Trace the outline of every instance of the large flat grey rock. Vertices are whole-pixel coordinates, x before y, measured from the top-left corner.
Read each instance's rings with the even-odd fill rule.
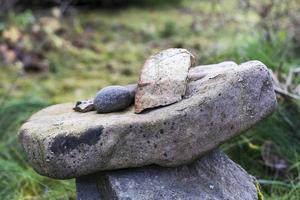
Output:
[[[79,200],[90,200],[95,199],[100,200],[254,200],[258,199],[254,177],[247,174],[247,172],[231,160],[223,153],[217,150],[213,151],[189,165],[173,168],[166,168],[155,166],[151,166],[133,169],[126,169],[89,175],[90,176],[81,177],[77,179],[77,194]]]
[[[138,83],[137,91],[135,97],[135,112],[139,113],[146,109],[152,108],[160,106],[167,105],[177,102],[182,99],[185,93],[186,89],[188,71],[194,62],[194,58],[192,54],[185,49],[175,48],[169,48],[171,49],[164,50],[148,58],[143,67],[140,76]]]
[[[55,178],[72,178],[100,171],[143,166],[153,164],[164,166],[177,166],[191,162],[231,138],[241,133],[272,113],[276,106],[276,99],[269,73],[265,65],[258,61],[252,61],[236,66],[226,67],[226,70],[213,70],[213,73],[208,73],[203,77],[188,82],[185,98],[181,101],[171,105],[151,110],[141,114],[135,114],[132,107],[122,112],[99,114],[95,112],[79,113],[72,110],[73,103],[55,105],[44,109],[35,114],[20,128],[20,140],[31,164],[38,173]],[[201,72],[201,66],[195,71],[203,73],[205,66]]]

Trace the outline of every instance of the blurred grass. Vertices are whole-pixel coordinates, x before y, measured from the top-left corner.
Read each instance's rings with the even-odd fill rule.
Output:
[[[239,10],[236,1],[227,1],[216,5],[206,1],[185,1],[181,6],[157,8],[139,8],[131,7],[121,10],[84,10],[75,12],[59,20],[62,30],[58,32],[51,31],[50,25],[36,37],[31,34],[31,28],[45,15],[51,15],[49,11],[28,11],[21,13],[11,13],[5,21],[0,21],[0,32],[12,26],[17,27],[24,34],[23,45],[30,51],[42,52],[49,65],[49,73],[32,74],[24,73],[20,62],[9,64],[0,64],[0,96],[0,199],[75,199],[74,181],[59,181],[40,176],[30,168],[22,151],[17,139],[18,128],[31,114],[48,105],[64,102],[90,98],[102,87],[113,84],[123,85],[136,82],[143,63],[148,56],[160,50],[171,47],[181,47],[186,48],[193,52],[197,59],[197,64],[217,63],[226,60],[232,60],[238,63],[253,59],[260,60],[273,70],[277,70],[284,74],[292,67],[299,65],[299,52],[295,52],[286,31],[282,30],[273,34],[271,41],[266,40],[262,32],[257,31],[256,24],[259,18],[253,13],[245,13]],[[257,178],[262,187],[262,191],[266,199],[277,199],[282,200],[299,199],[300,191],[299,185],[300,171],[300,113],[299,102],[288,101],[280,97],[277,112],[246,133],[221,146],[232,159]],[[265,141],[271,140],[279,147],[280,154],[289,162],[289,169],[283,173],[278,173],[265,166],[261,157],[262,147]],[[234,18],[229,14],[235,12]],[[0,43],[4,39],[0,37]]]
[[[2,200],[11,199],[75,199],[74,186],[75,188],[73,181],[59,181],[40,176],[29,167],[17,138],[18,129],[32,113],[50,104],[49,103],[41,100],[36,100],[34,96],[29,98],[9,101],[2,105],[0,112],[0,141],[1,139],[0,148],[1,149],[0,156],[0,196]]]

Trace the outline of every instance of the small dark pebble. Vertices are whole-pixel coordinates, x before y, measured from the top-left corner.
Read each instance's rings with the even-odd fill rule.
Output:
[[[74,108],[72,109],[78,112],[87,112],[95,110],[94,103],[94,101],[92,100],[85,100],[81,101],[77,101]]]
[[[120,111],[125,109],[131,105],[134,101],[134,97],[132,94],[132,88],[128,88],[123,86],[109,86],[100,90],[97,94],[94,100],[94,106],[98,113],[106,113]]]

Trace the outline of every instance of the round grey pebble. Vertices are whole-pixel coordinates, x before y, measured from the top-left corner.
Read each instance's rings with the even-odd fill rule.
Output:
[[[133,102],[134,101],[134,97],[132,96],[131,92],[127,87],[121,86],[109,86],[100,90],[96,95],[94,102],[95,109],[96,109],[98,113],[106,113],[120,111],[125,109],[130,106]]]

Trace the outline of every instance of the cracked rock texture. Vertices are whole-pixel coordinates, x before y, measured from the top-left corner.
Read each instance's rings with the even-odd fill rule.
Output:
[[[98,114],[94,111],[86,113],[80,113],[72,111],[72,103],[61,104],[48,107],[33,115],[21,128],[19,136],[30,163],[37,172],[46,176],[63,179],[76,177],[104,170],[110,170],[143,166],[153,164],[168,167],[186,164],[202,156],[222,143],[248,129],[259,121],[271,114],[276,108],[276,99],[270,75],[265,65],[258,61],[252,61],[238,65],[223,63],[223,67],[219,66],[215,70],[200,66],[189,71],[206,74],[188,82],[184,99],[174,104],[145,112],[141,114],[135,114],[132,106],[121,112]]]
[[[223,153],[218,150],[214,150],[191,164],[173,168],[166,168],[155,166],[151,166],[133,169],[126,169],[100,173],[96,175],[94,174],[78,178],[76,182],[78,187],[77,195],[79,199],[91,199],[92,195],[94,196],[98,195],[96,199],[107,200],[123,200],[127,199],[134,200],[210,200],[254,200],[258,199],[254,177],[247,174],[247,172],[231,160]],[[94,191],[92,194],[89,189],[94,187]],[[88,181],[89,185],[86,184]]]
[[[148,58],[144,65],[140,75],[137,90],[135,97],[135,112],[139,113],[146,109],[161,106],[168,105],[180,101],[184,95],[186,90],[187,77],[188,71],[194,61],[194,57],[191,53],[184,49],[175,48],[171,48],[160,52]]]

